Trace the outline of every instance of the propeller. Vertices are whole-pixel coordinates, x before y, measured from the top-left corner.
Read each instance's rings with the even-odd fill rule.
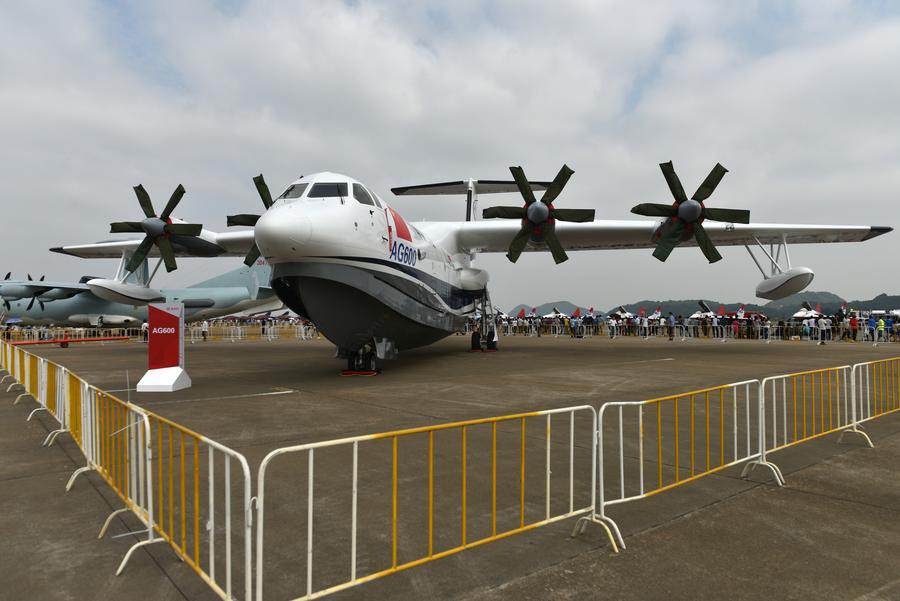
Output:
[[[27,306],[26,311],[30,311],[36,301],[37,301],[42,311],[44,310],[44,302],[38,298],[42,294],[48,290],[44,288],[34,288],[34,291],[31,297],[31,300]],[[28,281],[34,281],[31,275],[27,274]],[[44,281],[46,275],[42,275],[38,281]]]
[[[110,224],[110,233],[144,233],[145,237],[133,254],[126,267],[127,272],[134,272],[146,258],[152,247],[156,245],[164,261],[167,272],[174,271],[177,267],[174,251],[170,240],[171,236],[183,236],[196,237],[200,235],[202,230],[202,224],[172,223],[170,216],[177,206],[185,193],[184,187],[180,183],[171,196],[161,214],[157,216],[149,195],[142,185],[135,186],[134,190],[145,216],[144,220],[129,222],[115,222]]]
[[[555,221],[582,222],[594,221],[595,210],[591,209],[559,209],[554,207],[552,203],[559,195],[574,171],[564,164],[538,202],[521,166],[509,168],[525,203],[525,207],[495,206],[483,210],[483,218],[521,219],[522,226],[510,243],[507,256],[510,261],[515,263],[529,241],[545,242],[557,264],[567,261],[568,257],[555,232]]]
[[[690,199],[688,199],[671,161],[659,165],[675,201],[672,205],[649,203],[639,204],[631,209],[631,213],[651,217],[663,217],[667,218],[657,232],[657,246],[652,255],[661,261],[665,261],[676,246],[693,236],[704,255],[711,264],[722,258],[701,223],[706,220],[734,223],[749,223],[750,215],[749,210],[708,208],[702,203],[709,198],[725,174],[729,171],[718,162]]]
[[[266,211],[272,206],[273,202],[271,194],[262,174],[252,178]],[[239,214],[227,216],[227,226],[255,226],[261,215],[252,214]],[[255,242],[248,252],[244,260],[245,265],[251,266],[260,256],[260,252]]]

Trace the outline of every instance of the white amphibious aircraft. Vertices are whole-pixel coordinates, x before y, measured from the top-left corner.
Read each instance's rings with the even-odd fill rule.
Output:
[[[745,246],[764,277],[755,294],[768,299],[782,298],[805,288],[814,277],[811,268],[791,266],[788,244],[864,241],[892,230],[888,227],[749,223],[749,211],[709,208],[704,205],[727,170],[717,165],[691,198],[687,197],[670,162],[660,165],[675,201],[669,204],[642,204],[631,211],[656,218],[642,221],[594,220],[594,210],[557,208],[553,205],[573,171],[564,166],[552,182],[529,182],[520,167],[511,168],[514,181],[468,180],[392,189],[396,195],[466,194],[467,221],[409,223],[362,182],[338,173],[324,172],[300,177],[273,200],[261,175],[253,179],[265,207],[263,215],[230,215],[228,226],[253,226],[252,230],[219,233],[169,219],[168,212],[157,218],[142,187],[137,193],[147,218],[142,221],[113,224],[113,231],[145,232],[146,238],[62,247],[51,250],[83,258],[159,255],[174,269],[174,256],[245,256],[249,265],[261,255],[273,266],[271,286],[287,307],[315,322],[322,334],[338,346],[338,357],[347,358],[350,369],[374,369],[376,358],[393,359],[399,351],[430,344],[463,328],[469,315],[493,313],[487,289],[488,273],[472,265],[477,253],[504,252],[514,263],[522,252],[549,251],[557,263],[567,259],[566,251],[655,248],[654,257],[663,261],[675,246],[698,246],[711,263],[721,258],[715,246]],[[483,210],[484,220],[473,220],[479,194],[519,191],[525,203],[514,207],[493,207]],[[753,248],[761,252],[763,265],[754,254]],[[493,320],[482,320],[484,330]]]

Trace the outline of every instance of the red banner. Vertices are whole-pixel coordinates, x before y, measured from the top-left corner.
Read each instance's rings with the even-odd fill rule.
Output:
[[[183,367],[183,304],[174,304],[161,303],[148,305],[148,324],[149,328],[148,351],[148,369],[155,369],[173,367]]]

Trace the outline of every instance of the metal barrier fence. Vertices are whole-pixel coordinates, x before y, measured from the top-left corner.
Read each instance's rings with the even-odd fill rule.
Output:
[[[605,403],[599,410],[598,441],[599,484],[597,505],[600,517],[612,523],[620,546],[625,546],[618,529],[606,514],[607,507],[648,497],[677,487],[697,479],[759,457],[756,433],[759,427],[757,400],[758,379],[735,383],[642,401]],[[607,465],[606,457],[612,457],[613,461]]]
[[[273,552],[265,537],[266,482],[274,458],[304,452],[306,461],[295,462],[294,468],[306,476],[306,520],[295,529],[306,532],[305,554],[276,545],[288,561],[299,556],[305,558],[305,584],[302,599],[316,598],[572,516],[595,513],[596,469],[596,411],[587,405],[429,426],[287,447],[270,452],[260,464],[257,487],[256,601],[262,601],[267,557]],[[314,536],[315,509],[326,497],[328,510],[344,499],[348,509],[319,541]],[[390,475],[382,480],[372,477],[377,468],[359,464],[383,454],[390,457]],[[576,446],[576,416],[589,417],[588,446]],[[345,468],[316,471],[316,457],[330,451]],[[536,447],[526,454],[527,420],[539,421]],[[527,487],[527,466],[539,465],[540,491]],[[388,536],[360,532],[360,527],[376,523],[380,514]],[[318,587],[314,579],[314,560],[331,559],[319,581],[330,581]],[[411,501],[428,514],[401,520],[400,506],[409,510]],[[348,564],[344,571],[330,563],[342,553],[334,541],[342,539]],[[286,501],[291,515],[301,516],[293,486]],[[565,487],[552,489],[551,473],[568,473]],[[554,458],[552,433],[562,429],[563,443]],[[316,494],[336,472],[340,479],[323,495]],[[449,533],[439,527],[451,517],[459,518]],[[589,449],[590,458],[576,462],[576,449]],[[373,570],[361,576],[359,572],[360,555]],[[447,484],[459,484],[458,496],[445,489]],[[367,501],[360,521],[359,499],[362,494]],[[349,513],[349,533],[336,531],[344,524]],[[278,529],[296,530],[281,518]],[[376,565],[377,547],[382,547],[382,565]],[[552,426],[554,416],[565,423]],[[459,450],[459,454],[447,454],[445,449]],[[567,464],[553,471],[551,465]],[[537,453],[539,460],[527,461]],[[368,447],[360,454],[361,443]],[[404,491],[401,500],[401,473]],[[378,441],[387,445],[379,450]],[[371,504],[383,511],[372,511]]]
[[[578,516],[573,535],[595,522],[604,528],[614,551],[626,545],[608,508],[660,493],[743,463],[743,478],[758,464],[770,469],[777,484],[785,483],[779,468],[767,460],[767,454],[832,433],[857,433],[871,446],[861,423],[900,410],[900,357],[739,382],[643,401],[606,403],[597,411],[588,405],[450,423],[287,447],[271,451],[260,465],[254,499],[248,462],[241,454],[202,435],[94,387],[61,366],[4,341],[0,345],[0,367],[25,389],[15,402],[31,395],[39,405],[27,419],[44,410],[60,423],[43,442],[49,446],[61,433],[69,432],[87,461],[66,483],[69,491],[79,474],[94,470],[125,504],[110,514],[99,533],[102,538],[116,515],[130,511],[141,523],[140,540],[128,550],[116,573],[121,573],[136,548],[163,541],[223,599],[235,599],[235,593],[262,601],[266,569],[277,565],[273,586],[294,589],[291,573],[305,574],[303,600],[320,597],[547,524]],[[265,542],[266,480],[292,481],[305,478],[305,504],[293,485],[269,491],[269,522],[273,504],[280,509],[274,524],[280,532],[305,532],[305,554],[280,540]]]
[[[855,364],[852,369],[851,383],[852,389],[854,417],[857,424],[896,411],[900,408],[900,357]]]
[[[234,583],[243,582],[244,599],[252,599],[252,546],[251,477],[246,459],[240,454],[219,443],[90,385],[62,366],[4,342],[0,346],[0,356],[4,369],[11,366],[17,380],[24,383],[25,391],[15,401],[31,395],[40,406],[29,414],[29,421],[37,411],[48,411],[61,425],[49,434],[43,444],[50,446],[59,434],[68,431],[86,459],[86,465],[73,472],[65,488],[69,491],[80,474],[93,470],[104,479],[123,502],[124,507],[111,512],[100,530],[100,538],[105,534],[115,516],[127,511],[136,515],[147,534],[126,553],[116,572],[121,573],[134,551],[147,544],[166,542],[222,599],[233,599]],[[238,536],[234,536],[232,509],[236,497],[242,504],[243,521],[239,526]],[[237,463],[241,478],[232,484],[232,463]],[[233,562],[234,546],[243,561]],[[218,469],[223,480],[217,482]]]

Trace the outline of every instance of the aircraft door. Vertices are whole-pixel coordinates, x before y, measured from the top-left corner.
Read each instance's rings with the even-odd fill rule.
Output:
[[[367,243],[386,248],[387,228],[383,209],[379,206],[373,195],[361,184],[353,184],[353,192],[354,198],[358,204],[357,211],[359,217],[359,230],[363,238]]]

